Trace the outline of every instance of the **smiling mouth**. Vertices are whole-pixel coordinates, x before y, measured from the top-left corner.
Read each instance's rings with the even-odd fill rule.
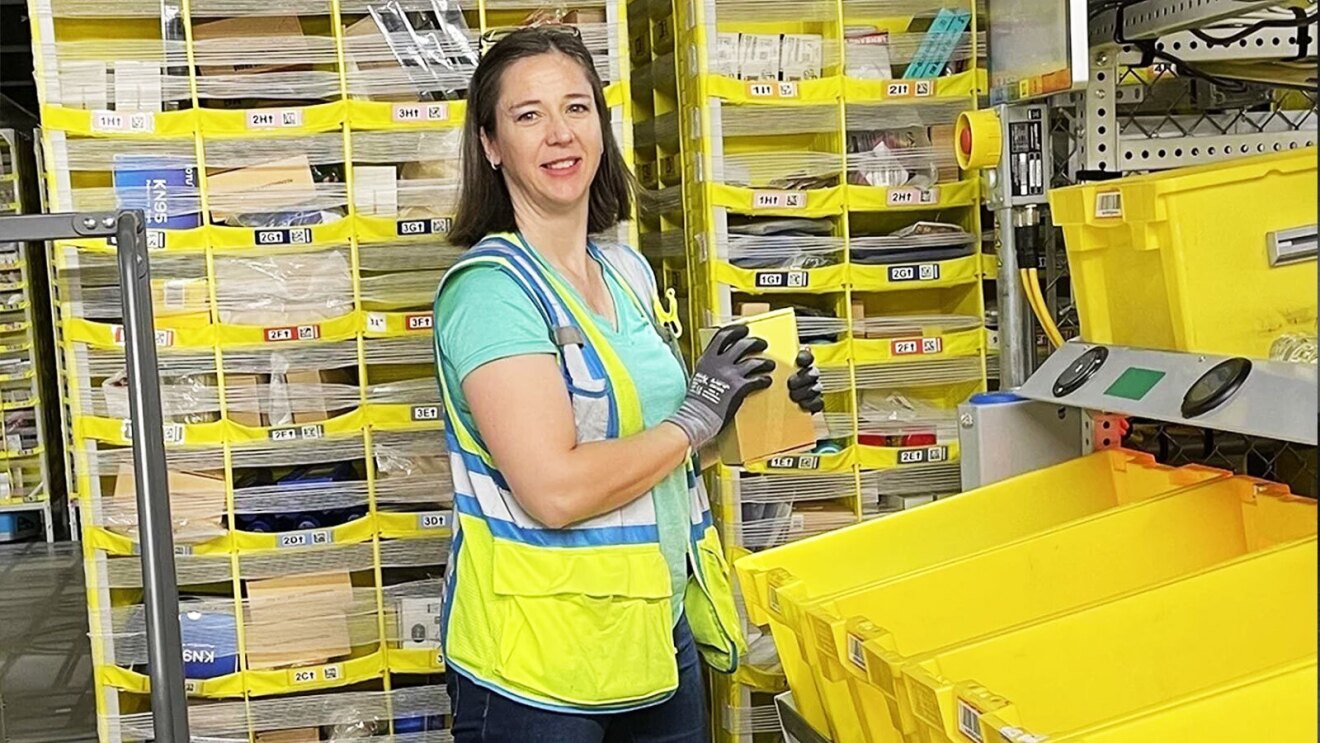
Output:
[[[570,169],[581,162],[581,158],[575,157],[570,157],[549,162],[541,165],[542,168],[552,171],[561,171]]]

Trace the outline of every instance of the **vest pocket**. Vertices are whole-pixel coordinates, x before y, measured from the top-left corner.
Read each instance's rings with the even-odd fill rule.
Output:
[[[510,690],[576,707],[598,707],[647,701],[676,688],[678,678],[672,634],[669,575],[662,555],[654,545],[583,548],[540,548],[496,540],[494,554],[495,569],[493,590],[503,621],[497,633],[499,650],[496,674],[510,684]]]

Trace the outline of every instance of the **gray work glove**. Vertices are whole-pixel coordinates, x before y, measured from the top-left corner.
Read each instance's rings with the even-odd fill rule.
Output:
[[[681,428],[688,437],[694,451],[714,439],[733,418],[749,393],[767,388],[773,383],[770,375],[776,366],[772,360],[755,356],[767,349],[767,343],[762,339],[749,336],[749,329],[744,325],[729,325],[718,331],[698,361],[685,398],[679,408],[668,420]]]
[[[814,356],[809,349],[802,349],[795,360],[798,370],[788,381],[789,395],[791,400],[796,403],[803,411],[813,414],[821,412],[824,408],[823,389],[819,379],[819,372],[814,365]]]

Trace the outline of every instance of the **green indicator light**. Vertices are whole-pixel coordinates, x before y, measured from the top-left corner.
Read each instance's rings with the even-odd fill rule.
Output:
[[[1132,367],[1125,370],[1110,386],[1106,391],[1106,395],[1137,401],[1142,400],[1156,384],[1167,375],[1162,371]]]

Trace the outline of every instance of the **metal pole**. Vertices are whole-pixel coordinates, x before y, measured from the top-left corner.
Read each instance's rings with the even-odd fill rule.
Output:
[[[178,611],[178,599],[159,376],[146,238],[141,211],[120,212],[115,223],[119,262],[134,467],[148,644],[154,740],[164,743],[185,743],[190,740]]]
[[[1008,389],[1017,388],[1026,381],[1030,371],[1027,355],[1028,336],[1023,291],[1017,258],[1013,207],[996,209],[999,266],[997,275],[998,319],[1000,347],[1000,370],[1001,388]]]

